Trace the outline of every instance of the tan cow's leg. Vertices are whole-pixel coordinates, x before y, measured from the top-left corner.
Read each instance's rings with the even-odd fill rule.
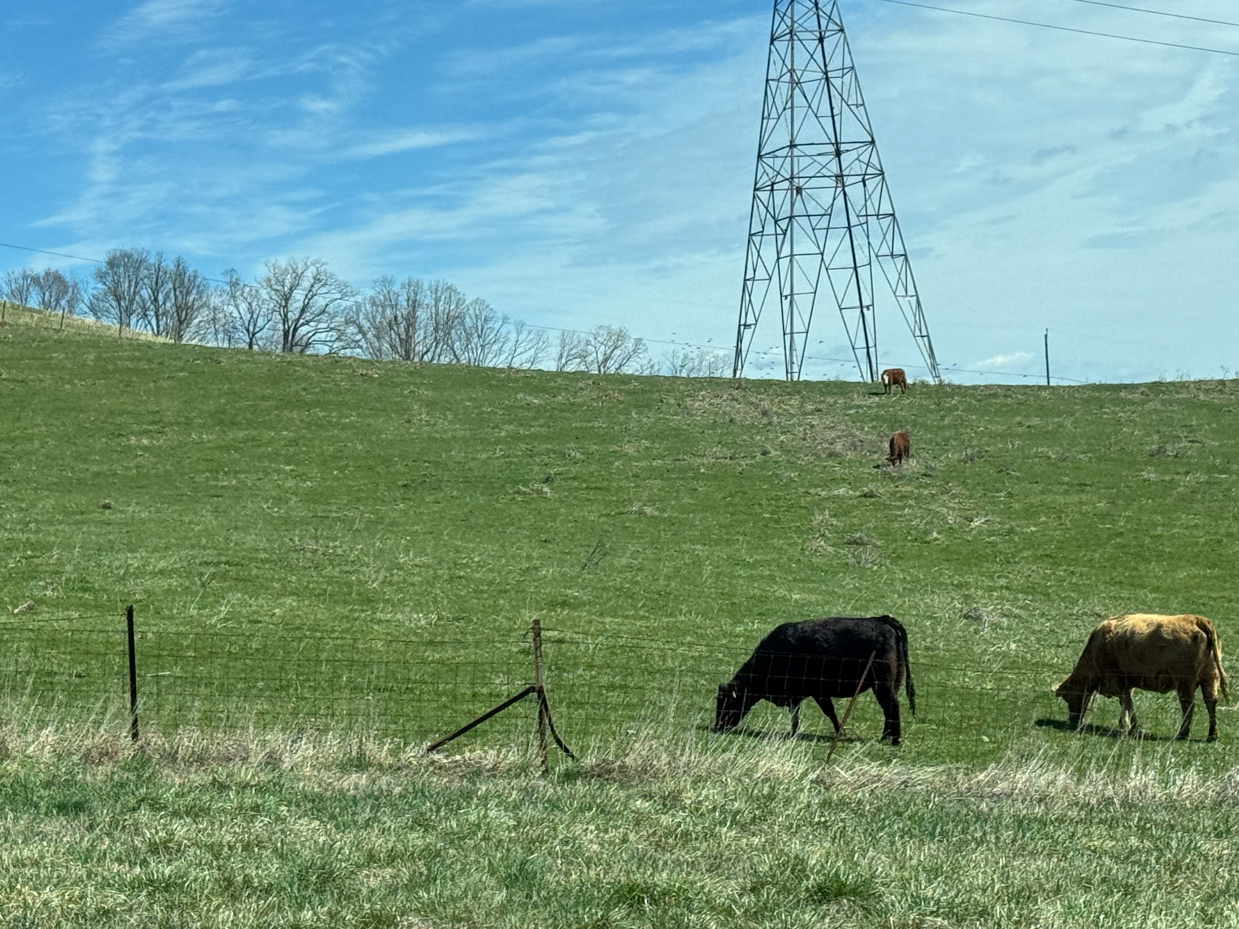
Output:
[[[1177,739],[1186,741],[1189,737],[1191,724],[1194,712],[1195,694],[1195,688],[1194,684],[1181,685],[1178,689],[1182,712],[1182,717]]]
[[[1205,681],[1201,686],[1202,695],[1209,718],[1207,741],[1216,741],[1218,737],[1216,717],[1216,708],[1218,700],[1216,681]]]
[[[1119,729],[1131,737],[1139,738],[1142,734],[1136,715],[1132,698],[1132,691],[1128,689],[1119,695],[1120,708]]]

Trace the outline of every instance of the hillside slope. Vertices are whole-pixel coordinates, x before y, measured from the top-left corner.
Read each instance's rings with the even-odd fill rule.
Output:
[[[97,638],[133,602],[150,641],[143,673],[166,685],[169,726],[175,680],[197,711],[261,709],[277,695],[281,713],[327,713],[328,702],[353,719],[369,685],[429,722],[398,731],[414,739],[484,708],[526,676],[526,628],[536,614],[547,629],[548,657],[567,732],[604,738],[627,719],[674,705],[686,720],[706,720],[716,686],[775,623],[821,615],[894,614],[909,628],[923,718],[912,726],[908,753],[949,760],[985,758],[1019,740],[1064,738],[1048,721],[1064,714],[1047,688],[1066,674],[1093,623],[1124,611],[1200,612],[1213,618],[1226,644],[1237,641],[1232,589],[1237,557],[1235,381],[1092,386],[1075,388],[914,386],[904,398],[860,384],[706,381],[380,364],[352,359],[285,357],[120,339],[81,328],[63,334],[29,318],[0,328],[0,598],[9,640],[8,686],[90,704],[95,673],[120,674],[118,644]],[[887,436],[904,427],[912,432],[913,462],[898,469],[881,467]],[[1148,729],[1169,733],[1172,698],[1147,696]],[[858,705],[856,732],[877,732],[871,697]],[[404,678],[442,685],[433,696],[397,691]],[[754,732],[786,725],[772,708],[753,717]],[[821,734],[829,727],[814,709],[806,727]],[[1112,724],[1113,707],[1100,706],[1098,722]]]

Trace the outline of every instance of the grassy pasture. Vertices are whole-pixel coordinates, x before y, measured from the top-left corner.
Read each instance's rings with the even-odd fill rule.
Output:
[[[1034,753],[979,770],[905,764],[870,745],[827,767],[802,743],[683,738],[683,732],[648,732],[544,779],[510,751],[429,758],[365,740],[254,735],[224,739],[183,731],[171,740],[154,739],[138,754],[107,732],[64,729],[35,739],[6,725],[0,738],[0,924],[11,926],[316,927],[624,929],[639,926],[727,929],[983,927],[1090,929],[1097,926],[1224,927],[1239,925],[1239,888],[1231,861],[1239,814],[1235,779],[1183,770],[1174,754],[1147,746],[1138,760],[1077,742],[1078,756],[1067,764]]]
[[[446,927],[1047,927],[1239,925],[1232,841],[1239,824],[1235,713],[1223,710],[1221,743],[1174,743],[1174,697],[1136,694],[1148,740],[1113,739],[1117,707],[1101,700],[1086,734],[1061,732],[1064,709],[1047,688],[1066,674],[1095,621],[1131,609],[1204,612],[1235,648],[1235,381],[1024,389],[917,386],[900,398],[857,385],[709,382],[381,365],[346,359],[272,357],[116,338],[116,332],[9,311],[0,349],[0,926]],[[816,615],[880,612],[897,615],[909,629],[920,713],[898,751],[871,742],[881,723],[871,697],[862,699],[841,752],[824,765],[826,720],[807,707],[802,739],[780,739],[787,717],[763,706],[732,736],[705,733],[714,690],[773,624]],[[528,624],[543,619],[551,696],[561,730],[583,759],[541,776],[530,759],[531,706],[521,706],[430,759],[417,748],[529,680]],[[137,605],[145,738],[137,750],[125,739],[123,608]],[[886,436],[907,426],[914,440],[911,466],[880,469]]]
[[[529,678],[527,627],[535,614],[545,623],[551,693],[565,737],[586,744],[673,717],[687,730],[707,720],[717,682],[731,674],[765,630],[787,619],[891,612],[908,626],[921,714],[909,724],[902,761],[985,766],[1013,750],[1075,753],[1079,740],[1111,752],[1117,706],[1099,700],[1093,734],[1072,738],[1055,726],[1066,714],[1048,688],[1067,673],[1093,624],[1121,611],[1199,612],[1212,617],[1228,646],[1239,629],[1234,613],[1237,381],[1048,388],[915,385],[905,398],[856,384],[707,381],[404,366],[348,359],[279,357],[126,339],[81,323],[61,331],[39,314],[13,313],[0,332],[0,642],[0,675],[11,701],[61,717],[82,715],[124,693],[122,606],[137,604],[148,727],[219,721],[314,727],[347,723],[413,743],[443,732],[518,689]],[[1221,746],[1175,745],[1185,763],[1221,769],[1233,764],[1234,714],[1224,711]],[[528,733],[527,707],[476,732],[463,746],[506,745]],[[1137,695],[1137,707],[1153,735],[1172,736],[1178,707],[1172,696]],[[910,428],[914,459],[901,469],[880,468],[887,436]],[[848,752],[881,727],[870,697],[859,703]],[[764,705],[747,721],[747,736],[780,732],[786,716]],[[808,743],[830,728],[815,708],[805,710]]]

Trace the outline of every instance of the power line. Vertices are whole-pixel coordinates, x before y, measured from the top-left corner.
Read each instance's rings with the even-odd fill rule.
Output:
[[[42,249],[0,242],[0,247],[8,248],[40,254],[49,255],[98,264],[105,264],[103,259],[80,256]],[[226,285],[230,282],[203,276],[202,280],[222,285]]]
[[[1105,32],[1089,30],[976,12],[940,7],[907,0],[880,0],[884,2],[928,10],[996,21],[1037,27],[1076,34],[1116,39],[1157,46],[1186,50],[1190,50],[1235,57],[1239,57],[1239,51],[1234,51],[1141,38]]]
[[[1074,2],[1122,10],[1210,24],[1239,27],[1239,22],[1228,21],[1171,12],[1160,10],[1128,6],[1103,0],[1070,0]]]
[[[53,251],[6,243],[0,243],[1,247],[41,254],[51,255],[75,260],[103,264],[102,260]]]

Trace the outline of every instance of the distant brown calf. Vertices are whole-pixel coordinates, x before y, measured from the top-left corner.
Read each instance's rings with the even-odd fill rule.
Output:
[[[892,435],[889,441],[889,452],[888,461],[892,466],[900,462],[906,458],[910,458],[910,437],[908,431],[901,431]]]
[[[902,393],[906,393],[907,387],[906,372],[900,368],[892,368],[884,370],[881,374],[881,381],[884,386],[884,393],[890,393],[894,387],[899,387]]]

